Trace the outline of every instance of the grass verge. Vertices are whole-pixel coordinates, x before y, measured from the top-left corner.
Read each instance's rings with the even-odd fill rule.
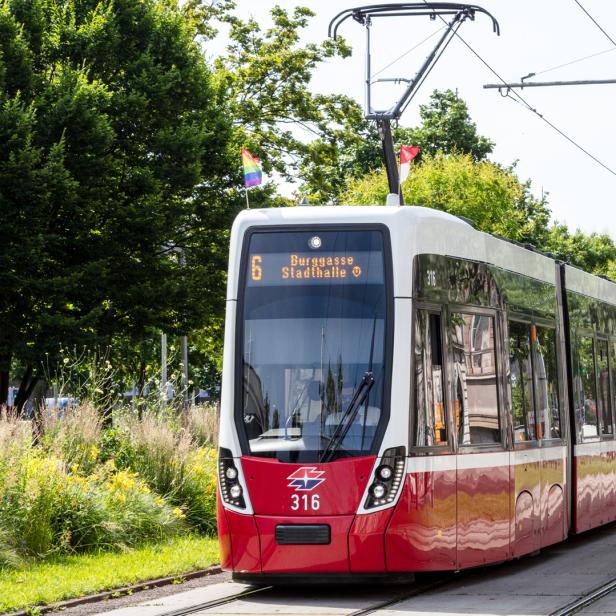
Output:
[[[137,583],[164,576],[178,575],[209,566],[219,561],[217,538],[188,535],[152,545],[148,545],[125,552],[104,553],[59,557],[18,569],[0,570],[0,613],[51,603]]]

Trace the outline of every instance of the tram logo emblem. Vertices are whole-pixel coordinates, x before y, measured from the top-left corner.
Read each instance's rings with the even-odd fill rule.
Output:
[[[324,471],[320,471],[315,467],[301,467],[286,478],[290,481],[287,487],[293,487],[297,491],[311,491],[326,480],[320,477],[326,472]]]

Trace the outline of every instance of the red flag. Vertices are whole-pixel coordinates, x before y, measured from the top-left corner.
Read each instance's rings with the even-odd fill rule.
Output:
[[[400,165],[411,161],[419,154],[420,148],[417,146],[408,146],[400,145]]]

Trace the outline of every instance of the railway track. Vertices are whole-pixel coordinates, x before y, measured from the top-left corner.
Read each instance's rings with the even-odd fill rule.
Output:
[[[367,616],[378,613],[382,609],[387,609],[414,597],[445,586],[453,581],[459,581],[463,574],[449,574],[433,579],[414,584],[412,588],[395,592],[389,597],[383,600],[372,603],[364,608],[348,612],[347,616]],[[165,612],[163,616],[187,616],[246,599],[252,597],[257,597],[275,588],[271,586],[254,588],[222,598],[202,603],[189,607]],[[616,591],[616,578],[609,582],[591,590],[576,600],[546,615],[547,616],[572,616],[597,601]]]
[[[571,616],[578,613],[585,608],[616,591],[616,577],[614,579],[592,590],[576,600],[557,610],[550,613],[549,616]]]
[[[393,596],[385,600],[379,602],[373,603],[368,607],[350,612],[345,616],[365,616],[376,612],[381,609],[394,605],[400,602],[418,595],[445,585],[453,580],[453,574],[448,574],[447,576],[436,580],[414,584],[412,589],[400,592],[396,592]],[[249,597],[254,597],[266,592],[274,589],[274,586],[265,586],[251,589],[225,597],[198,604],[188,607],[166,612],[160,616],[187,616],[239,601]]]

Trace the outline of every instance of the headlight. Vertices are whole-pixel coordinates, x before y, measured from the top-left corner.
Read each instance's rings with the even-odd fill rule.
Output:
[[[233,466],[230,466],[226,468],[225,473],[226,478],[230,480],[234,480],[238,477],[238,473],[237,469]]]
[[[387,465],[383,465],[379,466],[376,473],[382,480],[386,481],[390,480],[393,475],[394,471],[393,471],[392,467],[391,467]]]
[[[402,482],[404,473],[406,452],[404,447],[386,449],[379,464],[375,471],[372,483],[369,489],[369,493],[364,506],[367,509],[373,508],[392,503],[396,497]]]
[[[222,498],[225,503],[244,510],[246,506],[242,493],[242,489],[238,481],[239,475],[238,469],[235,467],[235,463],[230,450],[221,447],[219,451],[218,470],[219,483]]]
[[[385,485],[378,483],[374,484],[371,488],[372,495],[377,499],[382,499],[385,495],[387,491],[387,489]]]

